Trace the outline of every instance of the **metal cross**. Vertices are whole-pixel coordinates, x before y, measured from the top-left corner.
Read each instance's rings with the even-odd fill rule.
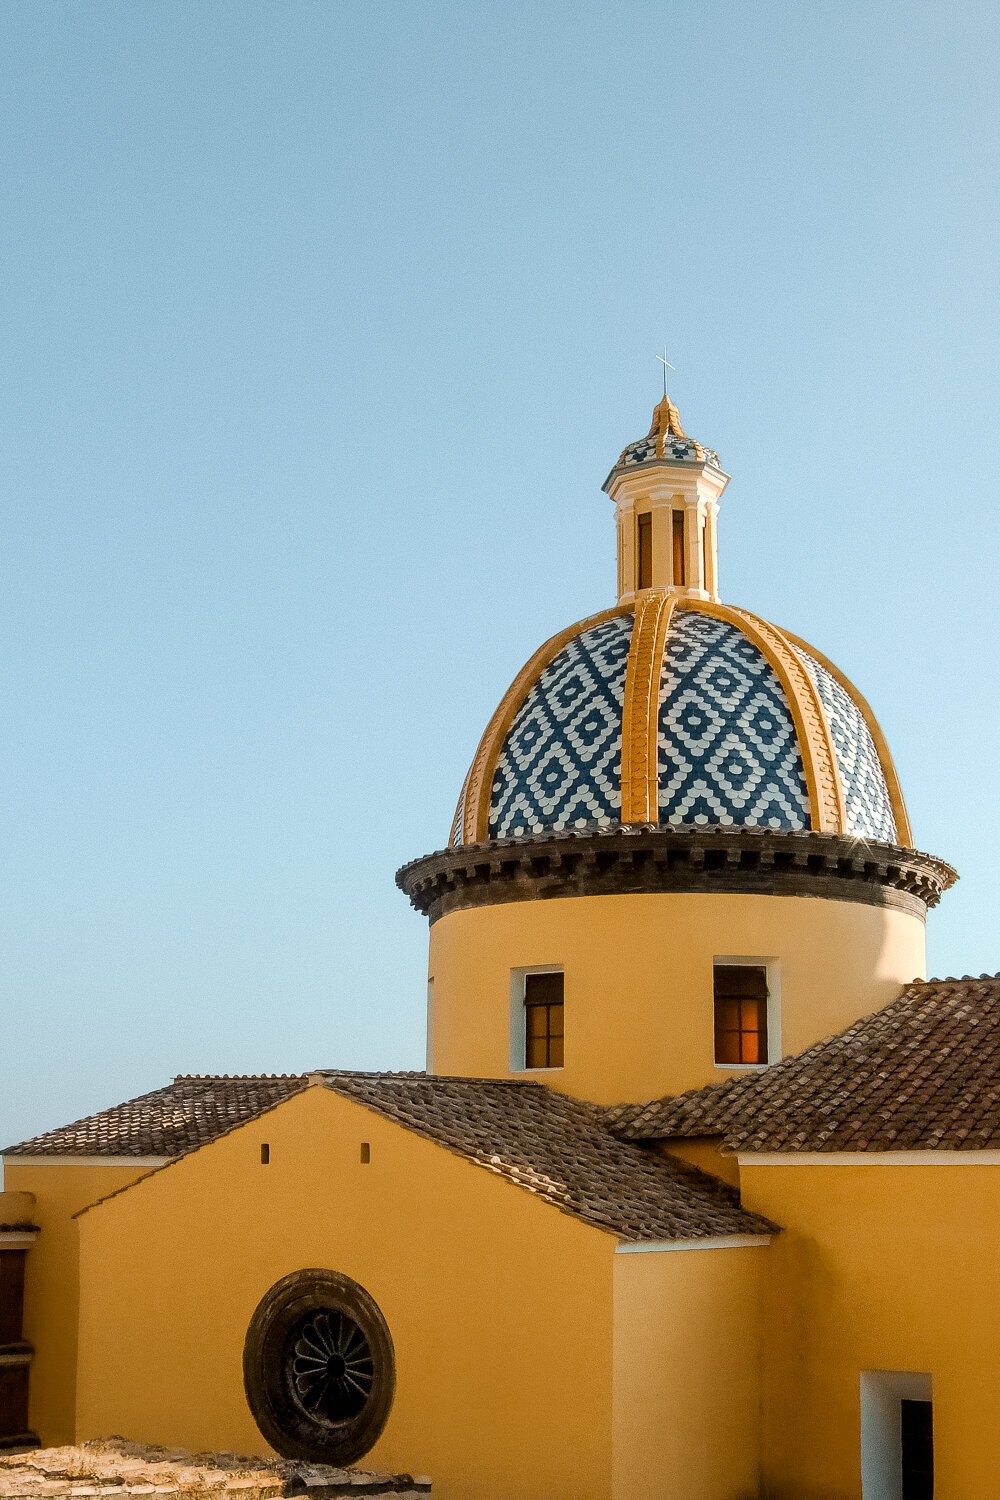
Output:
[[[667,370],[675,370],[674,366],[670,364],[667,358],[667,348],[665,344],[663,356],[656,356],[657,360],[663,364],[664,398],[667,398]]]

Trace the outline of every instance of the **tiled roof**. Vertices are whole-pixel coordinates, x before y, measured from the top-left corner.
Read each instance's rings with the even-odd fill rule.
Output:
[[[175,1157],[202,1146],[305,1088],[308,1081],[304,1075],[264,1075],[260,1076],[179,1076],[172,1084],[5,1149],[3,1156],[96,1156]]]
[[[646,1104],[620,1106],[606,1113],[607,1124],[624,1139],[649,1140],[688,1136],[721,1136],[725,1152],[857,1152],[1000,1149],[1000,975],[914,982],[884,1009],[772,1068]]]
[[[603,1110],[532,1082],[435,1077],[419,1073],[354,1073],[329,1070],[321,1074],[260,1077],[180,1077],[170,1086],[9,1149],[4,1155],[154,1156],[181,1157],[263,1113],[315,1081],[544,1199],[567,1213],[627,1240],[666,1240],[769,1233],[773,1225],[741,1209],[736,1191],[683,1163],[618,1138],[606,1129]]]
[[[571,1214],[629,1240],[660,1240],[768,1233],[775,1227],[740,1208],[738,1194],[717,1180],[679,1162],[616,1139],[604,1127],[602,1110],[533,1082],[440,1077],[417,1074],[372,1074],[331,1072],[323,1075],[327,1086],[522,1187]]]

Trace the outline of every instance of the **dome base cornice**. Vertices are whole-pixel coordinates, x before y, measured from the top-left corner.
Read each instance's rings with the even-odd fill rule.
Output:
[[[792,832],[723,826],[668,828],[649,824],[547,834],[504,840],[491,840],[440,851],[408,863],[397,872],[396,882],[417,910],[432,922],[447,914],[476,907],[578,896],[683,893],[754,894],[832,899],[904,910],[922,919],[958,877],[953,868],[936,857],[896,845],[813,831]]]

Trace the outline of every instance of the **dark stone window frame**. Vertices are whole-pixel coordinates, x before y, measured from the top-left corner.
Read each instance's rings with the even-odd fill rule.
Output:
[[[363,1287],[343,1274],[317,1267],[293,1272],[272,1286],[255,1309],[246,1335],[243,1358],[244,1385],[249,1408],[264,1438],[282,1457],[346,1466],[362,1458],[377,1442],[389,1416],[395,1392],[395,1352],[389,1328],[377,1303]],[[316,1355],[307,1346],[316,1344],[316,1329],[335,1330],[330,1357],[342,1365],[334,1350],[346,1335],[348,1358],[370,1367],[370,1378],[361,1377],[361,1392],[344,1406],[343,1415],[316,1408],[310,1401],[311,1371],[305,1369],[304,1352],[315,1367]],[[360,1342],[349,1330],[358,1330]]]

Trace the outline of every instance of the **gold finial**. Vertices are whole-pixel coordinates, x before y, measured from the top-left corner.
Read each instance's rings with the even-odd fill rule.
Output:
[[[680,421],[676,406],[670,401],[669,396],[665,396],[654,409],[651,427],[648,434],[648,439],[655,439],[657,457],[663,456],[665,442],[674,439],[686,440],[686,435]]]

